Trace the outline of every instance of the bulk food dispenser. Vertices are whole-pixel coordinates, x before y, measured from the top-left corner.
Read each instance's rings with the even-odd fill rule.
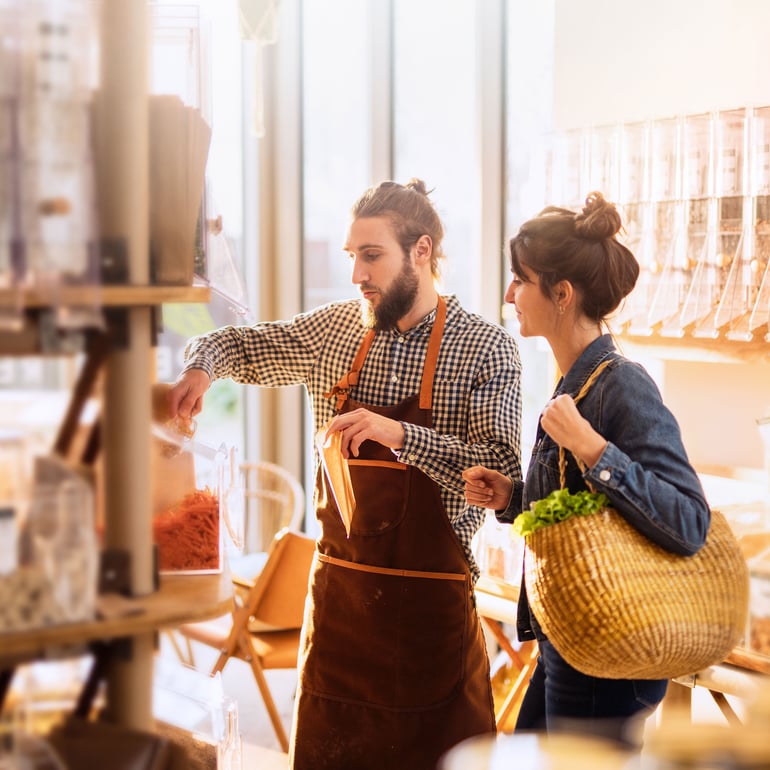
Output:
[[[679,338],[683,336],[685,327],[692,321],[685,311],[686,299],[692,284],[694,271],[702,256],[706,243],[708,220],[709,200],[713,197],[712,150],[714,121],[710,112],[683,116],[681,124],[681,147],[682,223],[683,231],[676,233],[685,241],[676,245],[675,269],[672,276],[676,298],[670,297],[669,313],[664,315],[661,308],[662,321],[658,332],[663,336]]]
[[[749,107],[746,117],[745,143],[746,151],[746,193],[743,200],[743,219],[741,235],[720,300],[715,319],[717,329],[724,329],[728,339],[750,341],[752,337],[751,316],[757,300],[767,258],[768,246],[768,228],[767,191],[770,171],[767,167],[767,148],[768,108],[754,110]]]
[[[648,260],[652,259],[651,226],[652,215],[649,198],[649,154],[650,126],[647,121],[623,124],[620,130],[619,145],[619,157],[618,202],[625,232],[618,233],[619,239],[631,250],[640,262],[641,272],[635,289],[626,299],[613,322],[619,332],[648,308],[653,293],[649,291],[651,283],[648,273]]]
[[[546,202],[576,209],[583,208],[586,191],[587,171],[586,167],[587,153],[585,149],[585,133],[582,129],[554,133],[551,137],[547,154],[546,185]]]
[[[752,201],[751,220],[753,224],[753,250],[749,262],[751,278],[759,283],[748,323],[748,333],[753,336],[764,332],[766,341],[770,341],[768,326],[770,319],[770,105],[752,110],[749,168]]]
[[[601,191],[606,199],[614,202],[618,200],[619,192],[619,174],[620,126],[616,125],[595,126],[588,131],[586,139],[587,163],[587,182],[586,191]]]
[[[643,269],[634,292],[634,312],[629,321],[627,331],[632,334],[646,336],[652,333],[654,327],[671,314],[671,288],[675,302],[677,284],[673,281],[682,258],[677,256],[677,245],[681,249],[684,240],[683,231],[681,192],[680,123],[678,118],[651,121],[649,133],[649,194],[641,252],[636,255]]]
[[[695,269],[683,312],[682,320],[685,327],[692,325],[692,333],[694,337],[716,339],[720,332],[717,314],[720,300],[725,288],[731,265],[736,255],[743,228],[743,208],[745,192],[745,164],[746,109],[717,112],[714,118],[713,167],[714,191],[708,202],[708,220],[705,244]]]

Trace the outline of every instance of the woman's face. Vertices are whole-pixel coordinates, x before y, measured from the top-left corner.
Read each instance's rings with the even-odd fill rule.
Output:
[[[541,289],[539,276],[535,273],[522,265],[520,274],[514,273],[504,298],[507,303],[514,305],[520,326],[520,332],[523,337],[540,336],[548,337],[559,315],[557,304],[550,298],[544,295]]]

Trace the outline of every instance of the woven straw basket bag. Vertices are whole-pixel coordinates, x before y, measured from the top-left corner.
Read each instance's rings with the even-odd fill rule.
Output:
[[[575,517],[537,530],[526,536],[525,581],[529,603],[540,626],[561,656],[574,668],[590,676],[615,679],[665,679],[692,673],[723,660],[743,636],[747,614],[749,585],[747,565],[734,534],[721,512],[713,511],[706,543],[694,556],[682,556],[665,551],[625,521],[614,509],[606,508],[592,515]],[[575,399],[581,399],[603,367],[598,368]],[[564,450],[560,448],[561,483],[564,488]]]

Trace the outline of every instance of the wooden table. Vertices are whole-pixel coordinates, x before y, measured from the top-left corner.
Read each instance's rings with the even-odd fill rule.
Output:
[[[519,592],[519,586],[488,575],[482,575],[477,582],[475,589],[476,604],[479,615],[502,649],[508,654],[518,673],[503,702],[497,710],[496,719],[499,731],[503,729],[509,717],[520,704],[537,662],[537,644],[533,642],[525,642],[516,650],[502,628],[502,624],[515,625]]]
[[[766,674],[750,670],[725,662],[704,669],[694,674],[673,679],[662,705],[662,715],[664,720],[670,716],[679,720],[683,715],[691,717],[692,692],[695,687],[704,687],[709,691],[716,704],[729,724],[740,725],[740,720],[727,699],[727,694],[751,702],[761,691],[770,687],[770,681]]]

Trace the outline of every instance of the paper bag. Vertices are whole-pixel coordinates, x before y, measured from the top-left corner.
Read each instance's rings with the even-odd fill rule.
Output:
[[[355,501],[347,460],[343,456],[341,450],[341,433],[337,431],[326,437],[326,429],[324,426],[316,435],[316,444],[324,470],[342,519],[348,537],[349,537]]]

